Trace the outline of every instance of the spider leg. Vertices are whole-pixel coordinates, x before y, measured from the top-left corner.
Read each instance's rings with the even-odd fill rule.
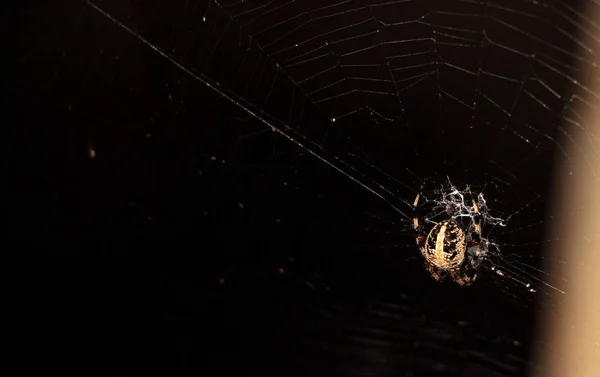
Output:
[[[422,228],[422,224],[419,223],[419,217],[417,213],[417,208],[419,204],[419,201],[422,195],[423,185],[421,187],[418,194],[417,194],[413,203],[413,229],[417,232],[416,243],[420,250],[423,255],[425,254],[425,242],[427,237]]]
[[[422,192],[421,193],[422,187],[421,185],[421,189],[417,195],[413,203],[413,225],[414,229],[418,231],[419,229],[419,222],[418,217],[416,213],[419,202]]]
[[[473,209],[476,214],[476,220],[474,223],[475,228],[475,232],[479,238],[481,235],[481,215],[479,211],[479,208],[476,201],[475,200],[474,196],[469,187],[467,187],[466,192],[470,197],[472,203]]]
[[[443,281],[448,275],[448,272],[438,268],[427,262],[426,261],[425,266],[427,270],[434,279],[439,282]]]

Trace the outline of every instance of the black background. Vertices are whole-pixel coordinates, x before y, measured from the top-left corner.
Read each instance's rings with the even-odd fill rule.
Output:
[[[111,375],[130,375],[157,370],[172,374],[201,373],[215,374],[233,370],[273,375],[481,376],[522,375],[529,369],[536,309],[517,292],[485,281],[467,289],[434,282],[423,268],[407,226],[384,224],[366,213],[393,219],[394,211],[355,183],[276,133],[265,131],[262,124],[84,3],[75,1],[27,2],[9,9],[9,44],[4,51],[10,63],[7,116],[9,185],[7,238],[25,255],[48,254],[48,261],[33,278],[36,342],[52,369],[105,370]],[[505,146],[517,143],[513,134],[492,128],[434,138],[425,126],[409,135],[376,126],[368,117],[356,117],[354,126],[364,121],[364,151],[376,152],[377,164],[393,174],[407,167],[423,177],[450,174],[462,183],[486,173],[501,175],[488,161],[501,159],[520,178],[527,175],[531,190],[539,194],[538,209],[545,211],[554,149],[533,153],[506,153]],[[307,131],[310,140],[321,141],[329,120],[316,110],[305,117],[315,125]],[[424,99],[414,119],[433,118],[428,100]],[[328,148],[335,153],[351,148],[331,137]],[[157,44],[174,36],[152,28]],[[436,151],[428,155],[424,150],[454,152],[442,163]],[[143,14],[143,3],[129,9],[130,15]],[[538,216],[540,212],[519,220],[521,225]],[[515,180],[515,190],[524,190]]]

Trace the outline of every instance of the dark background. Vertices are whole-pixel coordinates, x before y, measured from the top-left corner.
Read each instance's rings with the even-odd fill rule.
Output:
[[[540,347],[533,337],[537,301],[492,275],[469,289],[434,282],[423,268],[409,226],[385,203],[309,153],[286,138],[267,129],[260,121],[200,82],[223,82],[224,91],[237,93],[270,122],[288,116],[289,85],[249,84],[257,98],[268,90],[275,99],[267,104],[242,93],[244,72],[235,77],[218,50],[207,58],[206,50],[178,35],[199,22],[200,13],[181,11],[181,2],[101,2],[123,22],[132,24],[148,39],[203,76],[195,78],[86,4],[78,1],[28,2],[10,8],[5,58],[12,64],[7,72],[7,150],[9,195],[5,199],[8,222],[6,239],[25,255],[46,254],[41,272],[33,273],[36,341],[51,370],[105,371],[111,375],[129,375],[158,370],[168,374],[221,373],[231,370],[272,375],[517,376],[532,368],[531,347]],[[450,106],[436,107],[430,95],[439,89],[430,88],[407,100],[409,118],[386,121],[360,113],[338,129],[328,120],[339,106],[389,105],[354,96],[341,103],[322,107],[307,105],[302,114],[290,113],[303,127],[297,137],[325,146],[324,157],[340,156],[363,175],[362,182],[392,184],[373,168],[347,155],[362,152],[405,185],[395,185],[393,204],[409,214],[401,201],[412,201],[422,178],[451,176],[454,181],[482,186],[491,177],[507,177],[513,190],[498,200],[515,212],[536,193],[535,211],[528,210],[516,220],[517,233],[506,241],[543,238],[544,227],[524,231],[525,225],[545,217],[555,144],[540,135],[531,137],[539,145],[523,144],[491,114],[474,129],[466,129],[466,114]],[[545,124],[551,112],[526,111],[512,126]],[[535,243],[526,255],[540,256],[541,245]],[[220,46],[227,52],[236,47],[226,37]],[[568,93],[573,88],[557,82],[555,86]],[[212,43],[200,33],[196,43]],[[548,128],[543,136],[556,136],[557,130]],[[349,140],[360,140],[358,150]]]

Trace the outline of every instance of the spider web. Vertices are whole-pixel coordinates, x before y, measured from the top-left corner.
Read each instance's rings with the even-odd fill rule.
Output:
[[[562,277],[550,274],[543,266],[542,250],[554,241],[544,233],[555,214],[547,212],[548,184],[555,156],[569,163],[571,148],[598,153],[598,136],[588,132],[582,109],[600,110],[599,94],[591,90],[588,83],[600,81],[596,60],[600,31],[600,24],[565,1],[395,1],[377,0],[316,1],[273,0],[269,1],[181,1],[176,5],[159,2],[89,2],[89,6],[179,68],[247,113],[249,117],[241,120],[237,138],[240,143],[265,136],[284,139],[296,149],[280,146],[275,153],[310,155],[357,184],[382,203],[378,210],[360,211],[367,225],[363,232],[380,235],[379,252],[415,249],[412,232],[412,203],[421,186],[425,186],[424,197],[437,204],[429,218],[451,213],[458,197],[447,193],[471,188],[487,205],[490,222],[482,231],[495,250],[486,267],[489,273],[482,283],[520,304],[533,307],[540,302],[550,309],[567,294],[561,286]],[[587,166],[577,167],[598,178],[590,156]],[[403,255],[398,264],[419,258],[417,249],[414,256]],[[583,142],[572,137],[576,129],[584,133]],[[544,263],[566,263],[559,259]],[[141,14],[129,9],[145,9]],[[598,333],[587,335],[597,340]]]

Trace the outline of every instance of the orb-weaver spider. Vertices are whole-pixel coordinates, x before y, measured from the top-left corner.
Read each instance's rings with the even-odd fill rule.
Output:
[[[421,253],[425,259],[425,266],[435,280],[440,281],[449,276],[461,286],[471,285],[478,278],[478,270],[485,254],[484,245],[481,244],[481,225],[479,208],[470,189],[468,187],[464,195],[470,199],[474,216],[469,216],[470,220],[466,228],[452,216],[439,222],[419,218],[417,214],[419,203],[423,195],[421,190],[417,195],[413,204],[415,215],[413,219],[413,227],[417,234],[416,241]],[[426,229],[428,222],[435,225],[430,229]]]

